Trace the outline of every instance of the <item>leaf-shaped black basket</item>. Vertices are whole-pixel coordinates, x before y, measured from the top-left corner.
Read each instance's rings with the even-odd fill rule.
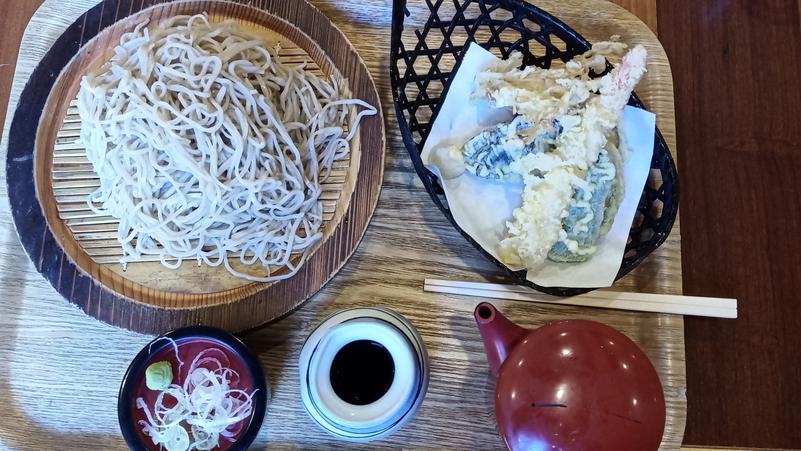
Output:
[[[451,213],[437,177],[424,166],[421,159],[422,149],[448,90],[450,83],[471,41],[505,59],[514,51],[522,52],[524,64],[548,68],[553,60],[567,61],[590,49],[591,45],[579,34],[548,13],[521,0],[427,0],[410,11],[405,0],[394,0],[392,22],[390,76],[396,112],[402,137],[418,174],[434,202],[457,230],[483,254],[521,283],[551,295],[568,296],[585,293],[591,289],[542,287],[527,281],[525,271],[512,271],[489,254],[458,226]],[[617,278],[621,278],[639,265],[645,258],[665,241],[672,227],[678,211],[678,178],[674,161],[661,133],[657,129],[650,177],[643,191]],[[645,108],[634,94],[628,103],[634,107]]]

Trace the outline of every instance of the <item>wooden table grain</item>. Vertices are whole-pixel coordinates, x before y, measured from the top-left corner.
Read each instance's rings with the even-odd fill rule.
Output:
[[[366,60],[380,90],[390,132],[387,171],[378,210],[359,250],[339,275],[304,307],[281,321],[241,337],[260,356],[273,391],[264,426],[256,442],[256,448],[347,449],[408,448],[503,449],[492,413],[493,384],[471,313],[478,299],[422,293],[423,277],[498,279],[498,270],[455,233],[427,197],[410,164],[395,127],[387,74],[390,0],[354,2],[318,0],[313,2],[342,28]],[[0,436],[0,449],[123,449],[116,418],[116,391],[129,361],[150,337],[117,329],[90,318],[59,297],[30,264],[16,238],[6,200],[0,204],[0,278],[4,287],[0,308]],[[304,337],[323,317],[339,309],[367,305],[391,307],[409,318],[420,330],[431,358],[431,381],[428,395],[417,417],[389,439],[367,445],[343,444],[326,435],[302,410],[298,388],[297,357]],[[682,317],[566,307],[541,306],[517,302],[496,302],[498,308],[525,327],[535,327],[551,320],[569,317],[593,319],[623,330],[643,348],[655,365],[665,387],[669,413],[663,449],[678,449],[684,431],[686,392]],[[28,26],[10,101],[12,106],[27,75],[60,31],[98,0],[47,0]],[[682,292],[678,226],[671,240],[651,260],[617,286],[624,289],[674,293]],[[0,26],[4,26],[0,58],[13,58],[10,45],[18,45],[20,35],[14,35],[39,0],[5,0],[0,7]],[[537,3],[550,10],[571,5],[561,16],[594,41],[612,29],[593,25],[592,0],[544,0]],[[653,0],[621,2],[646,17],[646,23],[655,28]],[[672,112],[660,107],[660,120],[673,122]],[[646,102],[664,106],[664,99],[646,96]],[[4,180],[0,180],[0,197],[7,197]],[[11,86],[6,76],[1,87]]]

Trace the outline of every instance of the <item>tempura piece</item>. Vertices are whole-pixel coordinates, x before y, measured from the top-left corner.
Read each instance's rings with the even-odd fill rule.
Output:
[[[611,41],[598,43],[589,51],[582,55],[577,56],[565,64],[564,68],[546,69],[531,65],[519,70],[523,57],[519,52],[513,53],[510,58],[499,63],[488,70],[477,74],[475,96],[485,97],[497,108],[510,107],[514,113],[524,116],[532,125],[528,134],[533,138],[543,133],[552,132],[557,118],[580,109],[593,93],[600,90],[604,78],[591,79],[591,74],[599,74],[605,71],[607,59],[614,60],[622,56],[627,47],[624,43]]]
[[[543,153],[550,149],[556,136],[562,131],[557,127],[551,132],[541,134],[533,139],[528,139],[527,131],[533,126],[521,116],[517,116],[510,122],[505,122],[483,131],[466,143],[463,148],[463,152],[466,169],[481,178],[520,181],[520,176],[512,169],[511,164],[525,155]]]
[[[510,165],[522,176],[526,185],[523,195],[523,205],[514,212],[512,221],[508,223],[508,236],[500,242],[500,256],[505,263],[534,270],[542,265],[553,247],[564,233],[563,220],[568,217],[570,205],[577,187],[581,186],[589,168],[596,162],[609,141],[609,136],[615,134],[623,110],[634,88],[645,73],[646,49],[637,45],[609,74],[595,80],[584,80],[585,71],[576,69],[579,78],[560,78],[571,70],[566,68],[557,74],[542,70],[512,69],[497,83],[493,83],[490,98],[496,102],[496,106],[511,102],[516,104],[516,110],[532,123],[546,124],[555,118],[564,129],[556,139],[553,152],[525,155]],[[579,61],[579,67],[586,68],[586,64]],[[608,214],[614,217],[616,210]],[[593,57],[586,56],[584,62]]]

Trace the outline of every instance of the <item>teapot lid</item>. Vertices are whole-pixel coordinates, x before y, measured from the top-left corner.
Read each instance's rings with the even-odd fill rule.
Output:
[[[527,334],[510,352],[500,369],[496,392],[496,415],[499,427],[508,447],[513,450],[580,449],[607,450],[657,450],[660,444],[665,426],[665,401],[659,377],[646,355],[627,337],[613,328],[596,322],[580,320],[567,320],[548,324]]]

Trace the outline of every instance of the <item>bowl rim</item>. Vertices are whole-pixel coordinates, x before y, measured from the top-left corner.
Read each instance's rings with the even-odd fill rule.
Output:
[[[134,358],[128,367],[121,383],[117,403],[118,422],[124,439],[130,449],[146,451],[150,449],[139,437],[131,412],[131,404],[133,400],[133,392],[151,358],[165,347],[172,345],[164,340],[164,346],[151,346],[165,338],[169,338],[176,341],[195,338],[216,341],[228,347],[241,359],[252,377],[255,392],[253,396],[254,402],[254,409],[249,423],[240,436],[230,447],[230,451],[243,451],[247,450],[258,434],[263,424],[269,391],[267,382],[258,357],[239,339],[233,335],[221,329],[207,326],[196,325],[179,328],[158,336],[145,345]]]

